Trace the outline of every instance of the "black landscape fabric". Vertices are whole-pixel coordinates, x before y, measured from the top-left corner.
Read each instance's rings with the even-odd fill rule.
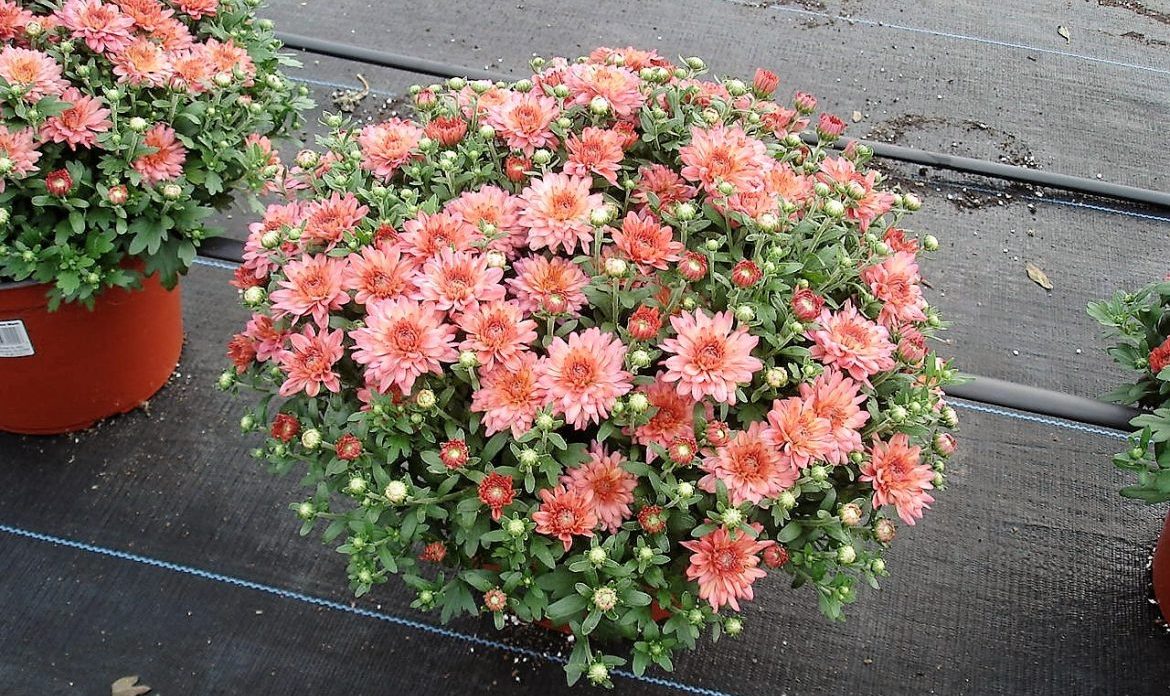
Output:
[[[254,441],[236,434],[239,405],[210,386],[223,365],[222,340],[243,323],[225,270],[199,266],[184,284],[188,340],[178,375],[148,406],[81,434],[50,438],[0,436],[0,629],[0,694],[103,694],[121,676],[135,675],[162,694],[315,694],[558,693],[565,690],[561,666],[531,653],[565,653],[564,639],[535,628],[510,628],[502,634],[472,618],[455,622],[449,635],[433,632],[435,617],[410,610],[411,597],[396,580],[355,602],[346,588],[343,559],[311,537],[301,538],[288,504],[300,498],[295,476],[275,478],[245,454]],[[1170,680],[1170,637],[1157,627],[1146,593],[1148,550],[1159,528],[1158,511],[1124,501],[1115,494],[1123,479],[1108,462],[1117,437],[975,411],[962,409],[961,450],[952,464],[951,488],[917,527],[904,529],[888,559],[891,574],[880,591],[864,590],[845,624],[831,624],[818,614],[811,592],[788,588],[778,575],[761,582],[743,637],[704,646],[679,660],[675,674],[652,674],[673,684],[617,678],[618,692],[838,694],[974,694],[1163,693]],[[12,533],[25,530],[141,556],[130,560]],[[143,557],[217,573],[211,578],[148,564]],[[229,577],[287,591],[295,596],[231,583]],[[474,635],[510,648],[476,643]],[[309,598],[338,603],[330,609]]]

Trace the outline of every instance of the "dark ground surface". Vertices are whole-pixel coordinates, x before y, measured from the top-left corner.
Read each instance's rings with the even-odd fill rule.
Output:
[[[847,624],[830,624],[817,613],[813,596],[770,577],[747,613],[747,631],[738,641],[722,641],[681,658],[672,680],[732,694],[997,694],[1164,693],[1170,681],[1170,638],[1155,627],[1144,592],[1146,551],[1158,528],[1157,511],[1120,501],[1108,458],[1119,442],[1113,437],[968,410],[962,410],[962,447],[952,467],[951,486],[921,526],[903,533],[888,559],[891,575],[881,591],[864,591]],[[225,583],[0,532],[0,694],[99,694],[121,675],[136,674],[163,694],[282,694],[485,693],[505,684],[522,693],[558,693],[564,689],[560,665],[484,646]],[[197,266],[185,286],[188,341],[178,375],[145,409],[112,420],[92,431],[61,438],[0,437],[0,523],[350,604],[341,557],[309,538],[299,538],[289,504],[300,499],[295,477],[275,478],[245,455],[252,441],[234,434],[240,406],[209,386],[223,366],[220,340],[244,320],[221,269]],[[434,618],[409,609],[410,597],[395,580],[354,605],[429,624]],[[544,633],[525,629],[502,637],[511,645],[559,649]],[[675,689],[618,678],[620,693],[664,693]],[[453,628],[497,640],[493,628],[462,620]]]
[[[1167,188],[1165,115],[1170,97],[1170,7],[1163,2],[1038,0],[997,10],[971,0],[943,3],[875,2],[734,3],[729,1],[404,3],[343,0],[280,0],[265,11],[286,31],[520,75],[529,54],[580,54],[596,44],[650,46],[669,56],[700,54],[719,73],[749,73],[758,64],[781,72],[786,88],[811,91],[841,115],[863,114],[851,134],[1158,189]],[[966,409],[950,489],[922,525],[902,535],[888,561],[892,575],[880,592],[865,592],[845,625],[830,625],[817,613],[812,595],[771,579],[749,611],[745,635],[682,657],[671,680],[734,694],[1144,694],[1170,691],[1170,638],[1157,629],[1144,593],[1146,550],[1159,528],[1158,512],[1121,500],[1115,494],[1123,479],[1107,462],[1119,443],[1112,437]],[[469,641],[466,635],[501,638],[473,620],[455,624],[464,637],[441,635],[227,583],[0,532],[0,694],[104,694],[118,677],[135,673],[162,694],[281,694],[486,693],[512,684],[519,693],[563,692],[561,666]],[[117,549],[351,605],[341,558],[310,538],[299,538],[288,504],[300,498],[295,478],[273,478],[245,455],[253,441],[235,434],[240,406],[209,386],[223,367],[222,344],[245,320],[223,270],[198,266],[185,284],[188,344],[177,376],[144,410],[114,419],[89,432],[61,438],[0,437],[0,524]],[[886,171],[922,193],[928,205],[913,220],[944,243],[927,268],[935,302],[954,323],[946,350],[967,371],[1088,396],[1107,390],[1120,374],[1104,367],[1097,331],[1081,309],[1088,300],[1165,274],[1170,222],[1134,216],[1170,214],[1092,200],[1113,212],[1050,202],[1057,195],[891,164]],[[361,71],[376,90],[358,111],[363,118],[389,115],[382,103],[418,77],[308,56],[300,79],[354,86]],[[428,624],[435,618],[409,609],[410,596],[393,581],[354,606]],[[540,632],[512,631],[507,644],[556,651],[557,643]],[[665,693],[679,688],[617,678],[621,693]],[[1026,279],[1024,262],[1041,265],[1056,286],[1049,294]],[[239,213],[227,222],[238,236],[245,220]],[[324,106],[333,86],[313,89]]]

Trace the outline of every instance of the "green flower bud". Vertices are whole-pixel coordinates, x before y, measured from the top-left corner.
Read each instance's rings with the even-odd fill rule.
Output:
[[[591,113],[600,116],[606,115],[610,110],[610,103],[605,97],[599,96],[595,96],[589,103],[589,109]]]
[[[705,617],[702,611],[696,607],[687,612],[687,619],[690,624],[695,625],[700,625],[705,622]]]
[[[424,589],[418,592],[418,598],[421,604],[425,606],[432,604],[435,598],[432,590]]]
[[[781,505],[784,509],[789,510],[795,507],[797,503],[796,495],[787,490],[782,492],[779,499]]]
[[[495,138],[495,130],[492,126],[488,125],[479,126],[478,133],[480,137],[486,140],[491,140]]]
[[[707,250],[712,252],[717,251],[721,248],[722,244],[722,240],[717,238],[707,239],[704,245]]]
[[[681,221],[689,221],[694,219],[697,213],[696,207],[692,204],[688,202],[682,202],[675,206],[674,215]]]
[[[588,561],[595,566],[600,566],[608,560],[608,554],[604,548],[596,546],[589,549],[587,556]]]
[[[223,371],[217,380],[217,385],[220,390],[228,390],[235,382],[235,375],[230,371]]]
[[[700,58],[695,56],[686,58],[685,63],[687,67],[694,71],[702,71],[706,69],[706,63]]]
[[[730,96],[737,97],[746,94],[747,90],[745,83],[737,79],[733,79],[725,82],[725,87]]]
[[[359,476],[356,476],[351,478],[347,484],[346,489],[350,494],[357,495],[363,494],[366,491],[367,483],[365,479]]]
[[[692,297],[687,296],[681,301],[681,305],[684,310],[689,311],[693,311],[697,306],[697,301]]]
[[[636,392],[628,398],[628,407],[630,411],[636,414],[639,414],[645,411],[649,406],[649,401],[647,396],[640,392]]]
[[[479,363],[476,353],[468,350],[469,351],[462,351],[459,356],[459,365],[467,369],[475,368]]]
[[[299,518],[306,521],[314,519],[317,513],[314,503],[307,501],[301,503],[297,506],[296,513]]]
[[[536,417],[535,422],[536,426],[541,430],[547,431],[552,429],[555,422],[553,417],[547,413],[541,413]]]
[[[923,248],[929,252],[937,251],[939,247],[939,241],[935,236],[927,234],[923,240]]]
[[[741,634],[743,630],[742,620],[737,617],[729,617],[725,622],[723,627],[726,634],[731,637],[735,637]]]
[[[735,311],[735,316],[739,321],[747,323],[752,321],[755,319],[756,315],[754,308],[750,305],[745,304],[737,307]]]
[[[685,481],[677,483],[676,489],[677,497],[681,499],[687,499],[693,496],[695,492],[693,484]]]
[[[906,409],[900,405],[894,405],[889,412],[890,418],[895,422],[904,422],[908,416],[908,413]]]
[[[552,158],[552,154],[549,150],[541,148],[535,151],[532,156],[532,160],[535,165],[542,166],[549,164]]]
[[[539,453],[533,449],[525,446],[520,452],[518,458],[521,465],[527,468],[535,466],[539,460]]]
[[[127,127],[132,131],[138,133],[144,132],[148,126],[148,122],[143,118],[137,116],[130,118],[127,122]]]
[[[251,414],[245,414],[240,421],[240,430],[245,433],[251,432],[255,427],[256,422],[255,417]]]
[[[810,468],[809,473],[812,480],[819,482],[825,482],[828,478],[828,470],[823,465],[817,465]]]
[[[922,204],[920,199],[916,195],[909,193],[903,195],[903,204],[907,210],[912,212],[920,209]]]
[[[461,90],[468,85],[465,79],[461,77],[451,77],[447,82],[448,88],[457,91]]]
[[[768,385],[775,389],[782,388],[788,384],[789,379],[789,375],[786,369],[778,367],[774,367],[767,370],[765,374],[765,380]]]
[[[612,278],[620,278],[626,275],[628,271],[628,265],[625,260],[615,257],[611,257],[605,261],[605,271],[606,275]]]
[[[839,201],[832,199],[824,202],[824,210],[826,214],[833,218],[840,218],[844,216],[845,212],[845,206]]]
[[[631,365],[636,368],[642,368],[651,364],[652,359],[650,353],[644,350],[640,349],[631,353],[630,358]]]
[[[220,72],[213,77],[213,81],[216,86],[223,88],[229,87],[233,81],[232,75],[226,72]]]
[[[513,537],[521,537],[527,530],[526,524],[523,520],[516,518],[511,518],[507,520],[505,527],[507,533]]]
[[[638,560],[644,563],[652,560],[655,554],[651,548],[643,546],[637,548],[637,556]]]
[[[513,88],[516,91],[522,93],[526,93],[532,90],[533,84],[531,80],[527,79],[522,79],[514,83]]]
[[[734,185],[731,182],[723,181],[718,184],[717,188],[718,192],[725,196],[730,196],[734,194],[736,190]]]
[[[261,245],[266,249],[272,250],[277,248],[283,243],[283,237],[279,230],[270,230],[262,234],[261,241]]]
[[[393,505],[397,505],[401,504],[406,500],[408,493],[408,488],[405,482],[398,480],[392,480],[387,485],[384,492],[386,499]]]
[[[246,289],[243,294],[243,300],[245,304],[250,307],[256,307],[260,305],[266,300],[267,296],[266,291],[262,288],[258,286],[253,286]]]
[[[301,439],[301,443],[304,448],[311,451],[316,449],[322,444],[322,436],[319,430],[313,429],[307,429],[302,434]]]
[[[845,565],[849,565],[856,561],[857,556],[855,548],[851,545],[847,545],[840,547],[837,551],[837,558],[838,562]]]
[[[592,684],[597,685],[606,684],[609,678],[609,674],[607,666],[600,662],[594,662],[589,665],[587,672],[587,677]]]
[[[553,89],[553,95],[559,99],[565,99],[570,95],[570,91],[568,87],[562,84],[557,84]]]
[[[435,393],[429,389],[422,389],[416,396],[415,401],[417,406],[422,409],[428,410],[434,407],[437,401]]]

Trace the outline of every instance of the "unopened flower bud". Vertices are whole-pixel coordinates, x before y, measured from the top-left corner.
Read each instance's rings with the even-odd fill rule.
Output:
[[[297,506],[296,514],[301,519],[307,521],[314,519],[317,511],[312,502],[304,501]]]
[[[261,246],[266,249],[271,250],[278,248],[283,243],[283,237],[279,230],[270,230],[263,233],[261,237]]]
[[[724,86],[729,94],[733,97],[737,97],[746,94],[747,90],[745,83],[737,79],[732,79],[725,82]]]
[[[347,492],[354,495],[359,495],[365,492],[367,487],[367,483],[365,479],[359,476],[354,476],[348,482],[346,488]]]
[[[252,431],[255,427],[255,417],[251,414],[245,414],[240,420],[239,426],[241,431],[246,433]]]
[[[603,207],[591,210],[589,216],[591,224],[595,227],[599,227],[608,223],[611,218],[611,211],[607,208]]]
[[[532,90],[533,84],[531,80],[527,79],[521,79],[514,83],[513,88],[516,91],[522,93],[526,93]]]
[[[878,541],[884,544],[888,544],[893,541],[896,535],[896,527],[893,522],[887,519],[881,519],[876,523],[874,531],[875,537]]]
[[[537,464],[539,460],[539,454],[532,448],[526,447],[520,451],[518,459],[521,465],[527,468],[531,468]]]
[[[8,156],[0,156],[0,176],[9,174],[14,167],[14,162]]]
[[[903,203],[906,209],[913,212],[919,210],[922,204],[920,199],[916,195],[909,193],[903,195]]]
[[[856,527],[861,523],[863,512],[862,508],[857,503],[849,503],[841,506],[839,516],[843,524],[850,527]]]
[[[604,548],[596,546],[589,549],[587,553],[587,558],[592,565],[599,566],[605,563],[608,558],[608,554]]]
[[[722,195],[726,196],[730,196],[735,193],[736,189],[734,185],[730,182],[727,181],[723,181],[718,184],[717,189]]]
[[[702,71],[706,69],[706,65],[702,58],[692,56],[685,59],[685,63],[687,67],[694,71]]]
[[[478,133],[480,137],[486,140],[490,140],[494,139],[495,135],[495,130],[492,126],[488,125],[479,126]]]
[[[728,618],[724,623],[723,629],[726,634],[731,637],[735,637],[741,634],[743,630],[743,624],[741,619],[733,616]]]
[[[687,296],[689,297],[684,297],[681,303],[682,308],[687,311],[693,311],[697,306],[697,302],[694,297]]]
[[[908,416],[907,410],[902,405],[894,405],[889,411],[890,419],[897,423],[905,421]]]
[[[630,354],[630,364],[637,368],[641,368],[650,365],[652,359],[650,354],[645,350],[639,349]]]
[[[464,78],[456,76],[457,77],[451,77],[447,82],[448,88],[457,91],[461,90],[468,85]]]
[[[546,431],[552,429],[555,423],[554,419],[549,413],[541,413],[535,418],[535,423],[538,428]]]
[[[838,562],[845,565],[849,565],[856,561],[857,556],[855,548],[851,545],[846,545],[839,548],[837,552],[837,558]]]
[[[774,232],[779,226],[779,219],[775,214],[768,212],[770,213],[764,213],[757,218],[756,223],[760,229],[766,232]]]
[[[467,369],[475,368],[480,363],[475,352],[468,350],[460,352],[458,361],[459,365]]]
[[[418,407],[424,410],[428,410],[434,407],[436,403],[436,395],[431,389],[423,389],[416,395],[415,402]]]
[[[217,380],[217,387],[222,390],[228,390],[235,382],[235,376],[229,369],[220,374]]]
[[[817,465],[810,468],[809,471],[810,476],[814,481],[821,482],[828,480],[828,470],[823,465]]]
[[[684,481],[678,483],[676,487],[676,492],[679,499],[686,499],[691,497],[694,495],[695,491],[693,484]]]
[[[392,505],[398,505],[402,503],[406,500],[408,493],[408,489],[406,483],[400,480],[392,480],[387,485],[384,492],[386,498]]]
[[[826,214],[833,218],[840,218],[844,216],[845,212],[845,207],[841,202],[834,199],[832,199],[825,202],[824,206],[824,210]]]
[[[599,95],[592,98],[589,104],[589,108],[590,112],[596,115],[601,116],[609,113],[611,107],[609,102],[606,98]]]
[[[533,163],[540,166],[546,165],[552,160],[552,154],[549,150],[541,148],[535,151],[532,156]]]
[[[649,401],[647,396],[640,392],[636,392],[628,398],[628,407],[630,411],[636,414],[644,412],[649,406]]]
[[[127,122],[127,126],[132,132],[141,133],[147,129],[148,123],[144,118],[138,117],[131,117]]]
[[[321,433],[315,429],[307,429],[302,434],[301,439],[301,443],[304,448],[308,450],[315,450],[321,445],[322,439]]]
[[[605,261],[605,271],[606,275],[612,278],[620,278],[625,276],[628,271],[628,265],[626,261],[620,258],[612,257]]]
[[[506,521],[505,529],[510,536],[518,538],[524,534],[527,530],[526,524],[523,520],[515,518],[511,518]]]
[[[735,315],[738,320],[742,322],[748,323],[754,320],[756,316],[754,308],[750,305],[745,304],[737,307],[735,311]]]
[[[597,685],[605,684],[609,678],[608,668],[604,663],[598,662],[594,662],[589,665],[587,672],[587,677],[592,684]]]
[[[265,301],[267,296],[265,290],[258,286],[253,286],[246,289],[243,294],[243,298],[244,304],[250,307],[256,307],[260,305]]]
[[[939,241],[935,236],[927,234],[923,240],[923,247],[925,251],[932,252],[938,250],[939,246]]]
[[[732,507],[724,511],[721,518],[724,524],[729,527],[736,527],[744,521],[743,513],[737,508]]]
[[[777,389],[782,388],[788,384],[789,379],[789,375],[786,369],[778,367],[774,367],[767,370],[765,377],[766,383],[771,387]]]
[[[681,221],[689,221],[694,219],[697,212],[695,206],[688,202],[678,203],[674,211],[675,216]]]
[[[784,509],[789,510],[795,507],[797,502],[795,494],[787,490],[782,492],[779,499],[781,505]]]
[[[941,415],[942,422],[949,427],[953,428],[958,425],[958,417],[954,409],[948,406],[942,410]]]

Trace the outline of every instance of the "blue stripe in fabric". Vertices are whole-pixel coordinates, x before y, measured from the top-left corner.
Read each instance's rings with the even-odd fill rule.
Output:
[[[279,597],[376,620],[478,645],[560,664],[568,662],[565,658],[410,619],[386,613],[349,605],[326,599],[206,570],[78,541],[0,524],[0,532],[14,536],[153,567],[269,594]],[[732,696],[724,692],[651,676],[638,676],[627,670],[611,668],[610,673],[625,678],[699,696]]]

